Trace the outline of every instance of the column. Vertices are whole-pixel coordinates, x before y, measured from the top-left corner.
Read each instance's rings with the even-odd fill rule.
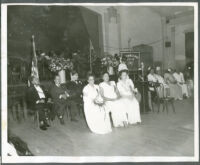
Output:
[[[105,49],[106,53],[113,55],[116,53],[119,53],[119,49],[121,48],[121,34],[120,19],[120,15],[115,7],[109,7],[105,13],[104,12],[105,28]]]

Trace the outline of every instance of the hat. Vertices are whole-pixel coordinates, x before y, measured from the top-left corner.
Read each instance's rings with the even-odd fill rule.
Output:
[[[159,71],[161,69],[158,65],[156,68],[156,71]]]

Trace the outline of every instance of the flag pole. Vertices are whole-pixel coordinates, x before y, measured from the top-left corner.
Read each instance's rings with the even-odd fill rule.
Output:
[[[94,49],[92,43],[91,38],[89,41],[89,50],[90,48],[89,52],[90,50],[89,54],[90,58],[89,56],[90,67],[90,71],[92,72],[92,50]]]
[[[92,73],[92,54],[91,56],[92,51],[91,53],[92,50],[90,48],[90,70]]]
[[[37,57],[36,56],[35,43],[34,38],[35,38],[33,34],[32,36],[32,43],[33,53],[35,60]],[[36,63],[37,65],[37,60]]]

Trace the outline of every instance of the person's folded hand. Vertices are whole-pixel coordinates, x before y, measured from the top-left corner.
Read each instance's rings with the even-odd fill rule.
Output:
[[[43,103],[45,103],[45,100],[43,99],[36,101],[36,104]]]
[[[67,98],[65,94],[61,94],[59,98],[62,99],[66,99]]]
[[[49,97],[47,102],[49,103],[52,103],[51,97],[50,99]]]
[[[41,102],[39,103],[45,103],[45,100],[43,99],[39,101]]]
[[[65,93],[66,97],[70,97],[69,93],[65,91]]]

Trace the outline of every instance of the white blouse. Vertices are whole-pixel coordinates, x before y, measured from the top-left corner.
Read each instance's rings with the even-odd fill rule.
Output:
[[[124,82],[121,80],[118,81],[117,86],[117,87],[119,91],[120,95],[125,96],[131,96],[132,95],[134,90],[135,90],[134,87],[134,85],[131,79],[128,79]]]
[[[155,73],[154,75],[150,74],[148,74],[147,78],[149,82],[157,82],[157,79]]]
[[[185,83],[185,82],[184,78],[183,73],[180,72],[178,75],[178,73],[174,73],[173,75],[175,78],[177,82],[181,83]]]
[[[98,96],[99,92],[99,86],[97,85],[92,86],[88,84],[88,85],[85,86],[83,90],[83,98],[84,102],[91,101],[92,101]]]
[[[103,82],[99,84],[100,88],[104,89],[103,90],[104,96],[108,98],[117,98],[117,95],[115,91],[116,85],[114,81],[110,81],[110,84]]]

